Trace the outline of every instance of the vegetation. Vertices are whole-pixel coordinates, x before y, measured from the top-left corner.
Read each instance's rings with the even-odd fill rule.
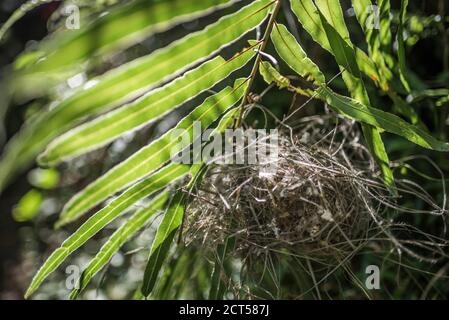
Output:
[[[33,278],[25,297],[30,298],[51,274],[90,241],[105,240],[82,272],[69,297],[79,298],[95,277],[127,243],[132,243],[140,232],[150,232],[142,253],[138,246],[124,252],[148,255],[140,286],[130,289],[127,297],[142,298],[442,298],[447,290],[446,179],[448,153],[449,53],[447,21],[444,11],[431,15],[420,10],[418,1],[361,0],[347,1],[315,0],[192,1],[180,0],[138,0],[108,5],[77,4],[81,7],[80,30],[67,30],[66,17],[58,20],[49,36],[17,57],[6,81],[12,112],[15,105],[27,104],[24,125],[6,144],[0,162],[0,189],[4,190],[36,161],[39,167],[29,175],[33,189],[22,198],[13,214],[20,221],[35,219],[47,197],[65,203],[54,225],[58,229],[76,228],[44,262]],[[205,162],[188,165],[172,161],[172,150],[182,137],[175,134],[182,128],[192,140],[197,120],[203,130],[210,128],[221,134],[227,128],[276,128],[281,131],[280,169],[270,181],[259,177],[260,166],[242,167]],[[437,42],[444,38],[440,56],[443,66],[438,74],[421,70],[411,50],[426,39]],[[365,288],[365,267],[372,264],[382,267],[382,289],[372,291]],[[0,37],[33,6],[50,1],[33,2],[20,8],[3,27]]]

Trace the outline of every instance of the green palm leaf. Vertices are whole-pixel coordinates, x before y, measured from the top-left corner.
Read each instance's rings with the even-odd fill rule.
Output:
[[[352,97],[358,101],[363,105],[370,106],[370,102],[368,94],[365,87],[359,67],[358,58],[352,44],[349,39],[349,34],[345,25],[342,11],[340,7],[334,8],[324,11],[329,15],[325,18],[320,11],[318,12],[325,32],[332,49],[332,53],[335,57],[339,65],[345,69],[342,76],[345,83]],[[370,126],[362,122],[362,128],[367,145],[377,162],[383,174],[384,182],[394,194],[396,192],[393,173],[390,167],[389,158],[378,128],[374,126]],[[341,30],[335,30],[336,26]],[[325,3],[328,4],[327,0]]]
[[[235,71],[243,67],[254,55],[252,48],[227,61],[219,56],[205,63],[165,86],[136,101],[71,131],[53,141],[39,158],[39,163],[47,165],[54,165],[62,161],[92,150],[108,143],[123,134],[137,129],[159,118],[208,89],[227,77]]]
[[[342,77],[349,91],[354,98],[366,105],[370,104],[368,95],[363,83],[360,70],[364,70],[370,77],[378,79],[380,77],[369,71],[374,67],[368,57],[361,59],[361,57],[366,56],[361,50],[355,49],[350,41],[348,31],[345,24],[341,8],[338,2],[330,2],[326,0],[316,2],[324,12],[326,16],[316,7],[312,1],[305,0],[291,1],[293,10],[304,27],[311,35],[313,39],[332,54],[333,54],[337,62],[343,70]],[[394,191],[394,177],[389,165],[389,159],[379,132],[377,129],[363,124],[363,132],[369,148],[376,159],[383,173],[385,183]]]
[[[120,215],[127,209],[138,201],[165,187],[169,184],[186,175],[189,171],[189,166],[184,165],[174,164],[161,169],[160,171],[130,188],[104,208],[91,217],[56,250],[50,256],[39,270],[33,279],[27,291],[25,297],[29,297],[40,285],[50,273],[51,273],[73,252]]]
[[[425,148],[443,152],[449,151],[449,143],[440,141],[431,135],[426,131],[417,126],[408,123],[395,115],[370,106],[367,106],[352,98],[337,94],[324,84],[309,96],[320,99],[327,103],[334,111],[343,115],[348,118],[379,128],[387,132],[401,136],[412,142]],[[268,62],[263,62],[261,73],[265,81],[270,84],[274,82],[279,88],[288,88],[293,91],[302,92],[302,89],[293,87],[289,79],[283,76]]]
[[[381,40],[380,31],[377,27],[376,23],[379,22],[379,29],[382,22],[382,32],[384,37],[389,26],[389,18],[385,17],[385,15],[389,15],[389,12],[385,12],[385,10],[389,10],[389,6],[387,6],[388,1],[382,1],[382,21],[380,15],[381,8],[378,7],[379,12],[375,12],[371,0],[352,0],[352,4],[357,18],[361,27],[365,34],[368,45],[370,56],[383,73],[384,72],[383,76],[392,77],[391,72],[385,75],[385,71],[389,71],[386,65],[384,58],[383,45],[389,38]],[[379,14],[378,21],[376,19],[375,14]],[[391,30],[388,34],[391,41]]]
[[[162,267],[162,265],[168,254],[175,235],[182,222],[184,215],[186,194],[182,191],[178,191],[168,209],[159,227],[151,249],[145,272],[143,283],[141,290],[142,294],[146,297],[152,292],[155,286],[158,275]],[[235,107],[227,112],[222,118],[217,126],[211,135],[223,133],[225,129],[229,127],[238,117],[241,108]],[[204,173],[204,164],[202,162],[192,166],[190,176],[192,177],[186,188],[188,191],[190,189],[201,180]]]
[[[291,33],[288,30],[283,24],[276,24],[271,35],[272,40],[276,50],[280,56],[289,66],[293,70],[300,75],[305,78],[311,77],[315,83],[319,85],[325,83],[325,77],[319,69],[307,56],[307,55]]]
[[[182,222],[185,208],[185,195],[182,191],[178,191],[175,195],[170,204],[158,229],[150,251],[149,259],[145,271],[141,292],[146,297],[150,294],[154,287],[160,270],[164,261],[168,254],[175,235]]]
[[[289,2],[294,13],[300,22],[302,27],[306,30],[317,43],[332,54],[332,49],[323,26],[319,11],[312,0],[294,0]],[[358,48],[355,48],[355,53],[359,69],[369,77],[377,81],[379,77],[376,66],[364,52]],[[335,13],[326,9],[327,14],[333,13],[333,17],[336,17],[335,21],[341,21],[341,19],[336,16],[341,14],[341,7]],[[341,29],[342,25],[341,22],[337,22],[340,28],[341,35],[344,39],[348,39],[347,32]],[[333,1],[331,2],[340,3],[337,1]]]
[[[391,22],[390,23],[391,15],[391,7],[390,0],[377,0],[377,4],[379,8],[379,34],[381,46],[381,50],[384,56],[385,61],[390,68],[393,66],[394,62],[392,58],[391,53],[393,43],[392,39]]]
[[[126,241],[127,241],[140,229],[156,214],[161,211],[169,198],[170,192],[164,191],[152,200],[151,203],[144,208],[138,211],[131,217],[118,229],[113,234],[102,247],[83,272],[80,279],[79,288],[72,291],[71,295],[71,299],[76,299],[80,292],[87,286],[90,281],[104,266]]]
[[[409,119],[411,123],[422,125],[415,110],[390,88],[396,85],[396,79],[393,78],[393,75],[388,66],[393,64],[394,62],[389,49],[392,45],[391,41],[390,18],[390,5],[388,0],[381,0],[378,4],[377,12],[371,12],[371,10],[367,10],[372,4],[370,0],[354,0],[352,2],[358,20],[366,36],[370,56],[378,67],[380,76],[379,83],[382,90],[388,94],[392,100],[397,111]],[[378,27],[375,24],[374,17],[375,13],[379,15]]]
[[[24,169],[52,139],[73,126],[85,117],[103,112],[135,98],[165,81],[174,74],[182,72],[196,62],[205,58],[216,52],[223,47],[232,43],[260,24],[269,12],[270,0],[257,0],[237,12],[224,17],[200,31],[191,34],[152,54],[123,65],[92,81],[96,84],[92,87],[83,88],[45,113],[23,128],[7,145],[0,161],[0,192],[16,173]]]
[[[228,87],[207,99],[179,123],[176,127],[165,134],[162,137],[148,145],[92,183],[71,199],[64,208],[60,218],[60,225],[67,223],[76,219],[88,210],[135,181],[151,173],[170,159],[171,155],[171,149],[177,145],[177,138],[173,136],[174,129],[185,129],[192,137],[193,131],[193,122],[200,121],[203,129],[211,125],[221,114],[240,100],[243,95],[245,87],[241,81],[237,81],[235,89]]]
[[[404,31],[405,21],[407,14],[408,0],[401,0],[401,7],[399,17],[399,22],[397,39],[398,43],[398,57],[399,65],[400,79],[406,90],[410,93],[411,91],[407,73],[408,73],[406,63],[405,50]]]
[[[174,25],[192,20],[197,18],[232,2],[225,0],[209,0],[188,2],[181,0],[159,1],[140,0],[112,9],[110,13],[93,21],[86,26],[79,30],[64,31],[42,42],[38,50],[42,53],[37,61],[30,61],[25,70],[26,74],[43,72],[47,73],[62,68],[67,68],[81,61],[86,61],[98,55],[104,56],[118,50],[122,50],[131,45],[137,43],[152,34],[165,31]]]
[[[318,96],[327,102],[331,108],[347,117],[382,129],[386,131],[403,137],[412,142],[425,148],[445,152],[449,151],[449,143],[440,141],[435,138],[426,131],[418,127],[408,123],[397,116],[369,106],[364,106],[359,102],[351,98],[342,96],[331,91],[329,88],[324,87],[318,90]]]

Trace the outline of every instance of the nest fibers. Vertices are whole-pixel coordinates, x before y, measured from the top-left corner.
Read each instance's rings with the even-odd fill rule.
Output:
[[[265,175],[263,166],[221,165],[212,164],[200,187],[196,192],[188,209],[184,236],[188,243],[196,243],[213,248],[215,244],[222,243],[229,235],[236,238],[236,251],[245,256],[254,254],[258,255],[268,250],[277,251],[285,249],[309,257],[323,258],[327,257],[341,258],[350,252],[354,252],[375,237],[383,237],[398,248],[414,254],[392,235],[390,230],[398,226],[384,216],[385,208],[399,209],[379,178],[372,158],[361,142],[359,129],[351,122],[343,121],[329,132],[329,124],[322,117],[309,119],[293,133],[284,134],[279,137],[279,156],[277,160],[277,169],[273,174]],[[406,227],[401,223],[400,228]]]

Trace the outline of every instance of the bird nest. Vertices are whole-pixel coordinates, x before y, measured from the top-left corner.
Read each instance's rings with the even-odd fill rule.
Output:
[[[236,239],[236,250],[244,254],[261,252],[267,250],[279,250],[288,249],[309,256],[331,256],[357,248],[369,238],[369,233],[375,221],[379,222],[379,204],[372,195],[386,192],[379,182],[373,161],[369,153],[360,141],[360,132],[349,122],[340,123],[331,132],[323,130],[322,118],[308,122],[300,130],[283,132],[279,137],[279,154],[276,160],[276,170],[266,175],[266,165],[211,165],[187,210],[187,219],[184,235],[188,243],[197,242],[204,246],[212,246],[223,241],[231,235]],[[376,185],[376,191],[371,190],[372,185]]]

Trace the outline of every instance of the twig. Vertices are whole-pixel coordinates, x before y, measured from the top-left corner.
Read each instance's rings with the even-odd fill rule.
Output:
[[[243,119],[244,109],[248,101],[251,90],[259,69],[262,58],[261,52],[263,52],[266,47],[277,16],[280,10],[282,0],[277,0],[275,7],[271,15],[264,35],[257,55],[256,60],[249,78],[249,82],[240,107],[240,112],[238,120],[235,124],[235,127],[239,127]]]

